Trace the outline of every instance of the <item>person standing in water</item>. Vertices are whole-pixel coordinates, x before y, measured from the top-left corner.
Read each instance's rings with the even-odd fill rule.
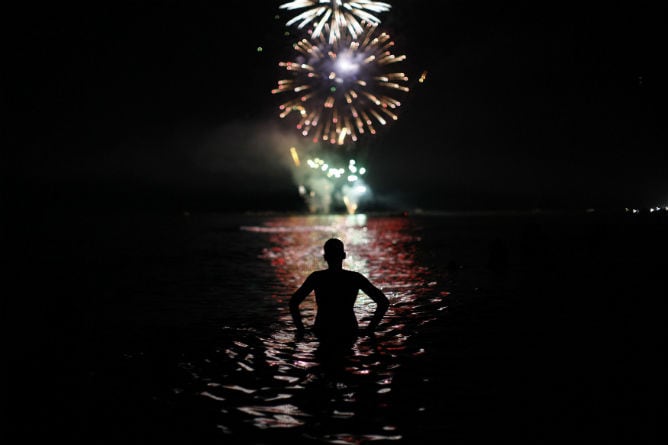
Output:
[[[359,324],[354,312],[354,305],[360,289],[376,303],[376,309],[371,319],[366,327],[366,331],[370,333],[374,331],[385,314],[389,306],[389,301],[382,291],[371,283],[365,276],[360,273],[343,269],[342,264],[346,256],[343,242],[335,237],[326,241],[324,245],[324,258],[328,265],[327,269],[312,272],[291,297],[289,305],[293,321],[299,333],[305,330],[299,306],[310,293],[314,290],[316,300],[317,310],[313,330],[321,343],[344,345],[352,345],[359,334]]]

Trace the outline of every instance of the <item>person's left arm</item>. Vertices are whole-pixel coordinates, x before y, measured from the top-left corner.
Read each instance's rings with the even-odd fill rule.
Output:
[[[389,307],[389,300],[381,290],[370,282],[367,278],[360,274],[360,289],[376,303],[376,309],[366,329],[370,332],[374,331],[386,313]]]

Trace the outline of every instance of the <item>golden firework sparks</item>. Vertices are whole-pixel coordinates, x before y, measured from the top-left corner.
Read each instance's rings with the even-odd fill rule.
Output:
[[[358,38],[345,32],[335,42],[330,42],[322,35],[316,40],[302,39],[293,45],[297,54],[295,60],[278,63],[290,74],[288,78],[279,80],[272,94],[282,93],[291,97],[280,105],[280,117],[284,118],[295,111],[300,115],[296,126],[304,136],[311,136],[314,142],[323,141],[343,145],[348,137],[353,141],[357,141],[359,136],[366,133],[376,134],[374,123],[382,125],[399,118],[395,110],[402,104],[392,94],[408,92],[408,77],[402,72],[389,71],[394,65],[407,59],[405,55],[395,56],[391,51],[394,43],[386,32],[378,32],[375,25],[362,22],[365,31]]]

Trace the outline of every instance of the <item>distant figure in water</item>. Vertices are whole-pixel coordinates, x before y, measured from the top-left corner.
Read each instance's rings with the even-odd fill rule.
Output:
[[[343,242],[333,237],[324,243],[324,258],[328,265],[328,269],[312,272],[291,298],[289,305],[294,323],[300,334],[305,330],[299,306],[311,292],[315,291],[317,310],[313,331],[320,341],[321,345],[327,345],[347,347],[353,345],[359,333],[359,326],[354,311],[354,305],[360,289],[376,303],[376,309],[366,328],[366,332],[371,333],[375,330],[389,307],[389,301],[382,291],[371,283],[365,276],[360,273],[343,269],[342,264],[346,257]]]

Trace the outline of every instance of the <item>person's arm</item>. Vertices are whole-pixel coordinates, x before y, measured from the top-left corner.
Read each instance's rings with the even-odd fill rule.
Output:
[[[373,300],[376,304],[376,309],[371,319],[366,328],[369,332],[373,332],[379,324],[389,307],[389,300],[381,290],[372,284],[369,280],[362,276],[361,290]]]
[[[311,292],[314,288],[312,274],[305,281],[295,292],[292,296],[289,303],[290,312],[294,323],[298,331],[304,331],[304,326],[300,311],[299,306],[304,300]]]

